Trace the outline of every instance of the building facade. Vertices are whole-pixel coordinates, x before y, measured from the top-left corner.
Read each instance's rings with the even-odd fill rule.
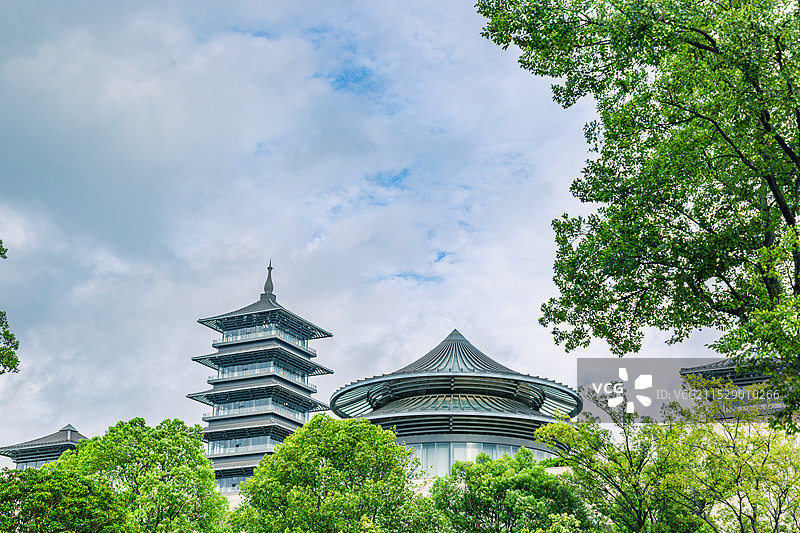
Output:
[[[0,454],[9,457],[15,462],[15,469],[38,468],[46,464],[57,460],[64,451],[75,449],[79,440],[86,439],[84,435],[80,434],[72,425],[68,424],[59,431],[49,435],[29,441],[0,448]]]
[[[209,424],[203,431],[208,457],[212,459],[218,487],[221,492],[237,492],[239,484],[250,476],[263,456],[273,452],[276,445],[306,422],[310,412],[327,410],[328,406],[310,396],[318,389],[308,381],[310,377],[333,373],[329,369],[315,362],[316,353],[308,341],[328,337],[332,334],[278,305],[273,289],[271,262],[264,290],[257,302],[231,312],[197,321],[223,335],[211,343],[217,352],[192,358],[215,372],[207,379],[211,389],[186,396],[207,405],[212,409],[202,417]]]
[[[537,458],[542,459],[553,455],[545,446],[534,440],[533,433],[541,425],[559,420],[560,416],[577,416],[583,405],[580,396],[568,387],[548,379],[522,374],[505,367],[478,350],[458,330],[454,330],[438,346],[414,362],[394,372],[354,382],[339,389],[330,397],[331,409],[340,417],[362,417],[385,428],[395,428],[399,442],[413,448],[428,476],[440,476],[448,474],[454,461],[470,461],[483,451],[494,458],[514,454],[522,446],[532,450]]]

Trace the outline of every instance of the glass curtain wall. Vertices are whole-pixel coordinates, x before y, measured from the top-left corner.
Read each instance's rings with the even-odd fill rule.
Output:
[[[417,443],[407,445],[414,449],[414,457],[419,459],[424,471],[424,477],[445,476],[449,474],[454,461],[474,461],[480,453],[485,453],[495,460],[507,455],[513,456],[519,450],[519,446],[484,443],[456,442],[438,442],[436,443]],[[533,448],[532,452],[535,459],[539,461],[555,456],[551,453]]]

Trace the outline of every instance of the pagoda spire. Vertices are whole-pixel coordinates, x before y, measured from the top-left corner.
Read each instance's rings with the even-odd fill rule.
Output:
[[[273,294],[274,288],[272,278],[272,272],[273,268],[271,264],[271,258],[270,260],[268,270],[268,274],[267,279],[264,286],[264,290],[265,294]]]

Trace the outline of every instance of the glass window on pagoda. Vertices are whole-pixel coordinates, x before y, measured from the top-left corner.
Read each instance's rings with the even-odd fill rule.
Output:
[[[223,378],[242,377],[261,374],[273,373],[302,384],[308,385],[308,374],[277,364],[273,361],[268,361],[264,362],[258,362],[232,365],[221,367],[216,378]]]

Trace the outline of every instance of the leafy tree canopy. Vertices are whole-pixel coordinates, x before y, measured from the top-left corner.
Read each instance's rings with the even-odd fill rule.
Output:
[[[580,521],[572,515],[564,513],[548,516],[551,521],[550,527],[546,530],[539,528],[536,529],[535,533],[578,533],[580,530]]]
[[[165,420],[154,427],[147,426],[142,418],[135,418],[127,422],[120,422],[108,429],[104,436],[80,441],[75,452],[66,452],[57,463],[74,463],[81,472],[99,474],[111,485],[128,512],[127,520],[131,531],[138,533],[166,533],[191,531],[198,533],[213,533],[223,526],[227,500],[214,490],[214,476],[210,461],[206,458],[201,440],[200,426],[189,427],[179,420]]]
[[[739,388],[716,380],[709,383],[695,377],[688,385],[703,393],[693,407],[682,409],[678,418],[662,436],[660,448],[674,451],[672,464],[662,481],[663,489],[673,502],[702,519],[715,531],[750,531],[757,533],[798,530],[800,523],[800,457],[797,453],[799,438],[765,424],[759,419],[770,406],[771,384],[762,384]]]
[[[662,482],[674,463],[676,451],[663,446],[665,429],[649,421],[643,421],[621,410],[606,409],[614,423],[609,427],[600,426],[598,418],[586,415],[576,422],[565,421],[540,427],[536,432],[536,438],[547,444],[559,454],[565,465],[570,468],[575,489],[586,502],[606,519],[611,521],[619,531],[643,533],[666,531],[674,533],[694,533],[702,531],[702,520],[680,506],[674,505],[663,489]]]
[[[588,216],[566,216],[553,222],[558,249],[553,276],[561,294],[544,305],[542,323],[553,327],[554,337],[569,350],[588,344],[591,338],[605,339],[617,355],[639,350],[644,328],[652,327],[671,332],[671,341],[680,341],[695,329],[709,327],[740,334],[723,339],[720,349],[756,369],[792,377],[784,392],[797,391],[800,344],[793,333],[800,318],[800,250],[796,216],[800,199],[800,22],[794,0],[739,0],[728,2],[693,0],[479,0],[478,11],[489,19],[484,34],[503,47],[513,44],[521,49],[520,65],[535,74],[560,79],[553,89],[555,100],[568,107],[584,96],[593,97],[599,118],[586,126],[586,137],[597,155],[572,184],[573,195],[597,209]],[[790,411],[800,407],[800,398],[786,398]]]
[[[114,494],[106,480],[97,475],[85,474],[64,463],[59,465],[49,464],[39,469],[12,470],[4,469],[0,472],[0,530],[11,533],[72,532],[101,533],[124,533],[129,531],[126,524],[126,512],[121,502]]]
[[[583,502],[571,487],[558,477],[546,473],[542,467],[536,463],[531,452],[522,447],[513,458],[507,456],[493,461],[487,454],[480,454],[475,462],[456,462],[449,477],[436,479],[431,494],[432,498],[438,507],[442,509],[450,520],[455,530],[467,533],[522,532],[538,530],[550,531],[553,526],[553,515],[567,514],[573,517],[578,524],[584,524],[579,531],[590,531],[592,525]],[[566,523],[574,525],[573,520]]]
[[[16,352],[19,348],[19,342],[10,330],[6,314],[4,311],[0,311],[0,375],[9,372],[17,372],[19,363]],[[7,259],[7,249],[3,247],[2,240],[0,240],[0,258]]]
[[[551,446],[571,469],[576,489],[588,504],[613,523],[618,531],[634,533],[703,533],[737,531],[760,533],[796,530],[800,520],[800,458],[797,453],[798,437],[764,423],[760,418],[770,406],[768,386],[763,384],[740,388],[728,383],[690,379],[686,389],[697,402],[690,408],[670,407],[662,425],[626,412],[624,407],[610,408],[604,398],[590,393],[590,398],[611,417],[612,425],[601,425],[598,419],[584,414],[581,420],[547,425],[537,429],[536,437]]]
[[[420,526],[416,531],[425,531],[424,525],[437,522],[421,516],[431,510],[415,504],[416,517],[403,517],[413,499],[409,483],[412,477],[411,451],[395,443],[396,433],[378,427],[363,419],[336,420],[325,415],[317,415],[278,446],[274,454],[265,456],[255,471],[254,476],[242,484],[241,490],[246,503],[238,509],[234,520],[236,529],[249,532],[276,532],[292,531],[337,533],[361,531],[399,531],[398,527],[409,521]]]

